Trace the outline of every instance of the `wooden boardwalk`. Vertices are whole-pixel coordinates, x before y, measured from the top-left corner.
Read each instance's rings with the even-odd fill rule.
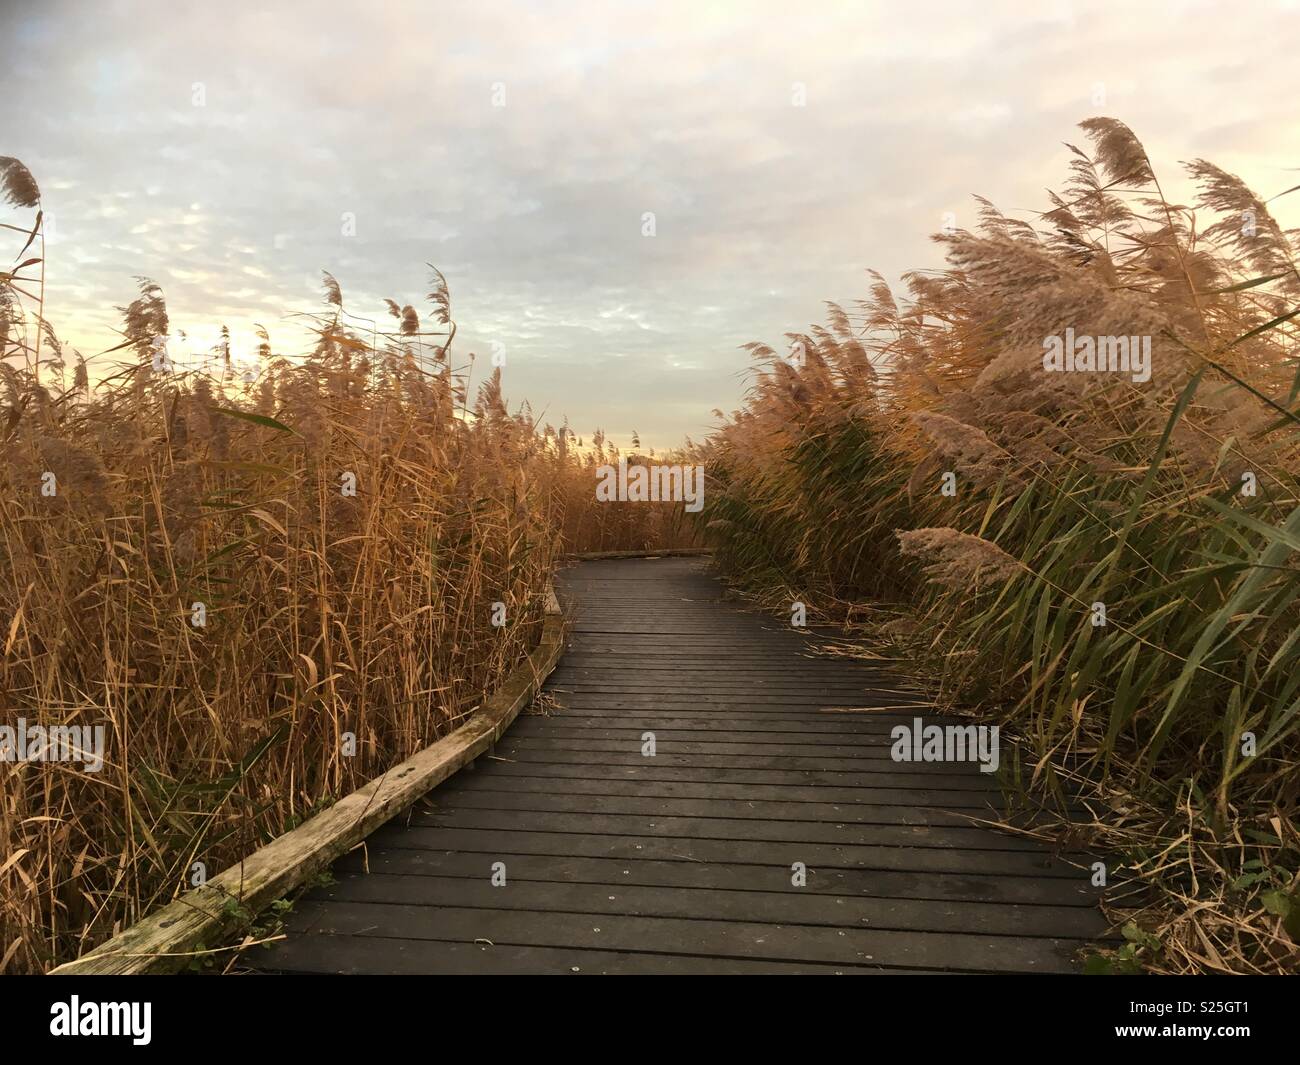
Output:
[[[249,959],[266,971],[333,973],[518,973],[1071,972],[1077,950],[1105,931],[1085,870],[1020,837],[970,824],[998,802],[997,786],[973,764],[896,763],[889,758],[889,729],[920,714],[935,721],[889,672],[864,662],[814,656],[810,636],[726,601],[704,558],[665,558],[586,562],[560,575],[561,598],[575,619],[568,650],[534,710],[518,718],[491,756],[437,788],[416,809],[382,829],[335,868],[336,884],[305,895],[288,921],[287,939]],[[806,864],[807,886],[793,886],[793,864]],[[505,886],[492,884],[494,863],[504,863]],[[643,754],[646,732],[654,735],[655,755]]]

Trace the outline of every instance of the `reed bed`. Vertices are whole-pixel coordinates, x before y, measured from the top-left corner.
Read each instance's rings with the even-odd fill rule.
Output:
[[[703,516],[720,560],[735,579],[776,599],[801,598],[823,614],[863,623],[917,664],[944,703],[1004,725],[1022,740],[1006,786],[1052,797],[1082,792],[1093,821],[1058,825],[1058,838],[1107,853],[1113,890],[1108,904],[1127,945],[1091,956],[1093,971],[1285,972],[1300,964],[1300,847],[1295,818],[1300,789],[1300,515],[1300,381],[1295,325],[1300,299],[1294,241],[1261,198],[1235,177],[1200,159],[1186,166],[1199,194],[1191,206],[1170,202],[1140,141],[1117,120],[1083,122],[1090,151],[1074,147],[1065,187],[1028,220],[1007,217],[981,198],[978,226],[935,236],[947,253],[945,270],[906,275],[903,299],[873,273],[868,297],[847,308],[831,304],[826,324],[788,335],[789,350],[749,344],[760,367],[742,408],[727,417],[701,453],[712,475]],[[1150,375],[1044,369],[1045,341],[1070,329],[1078,336],[1150,336]]]
[[[77,762],[0,762],[0,972],[39,972],[69,960],[458,726],[539,636],[547,580],[564,549],[649,547],[661,528],[638,508],[592,517],[597,449],[578,447],[568,430],[536,425],[527,409],[510,414],[495,371],[470,402],[467,370],[452,367],[454,327],[446,281],[434,270],[425,314],[390,301],[390,331],[349,315],[337,282],[326,274],[324,309],[303,319],[315,337],[311,351],[283,358],[264,336],[252,371],[232,365],[228,346],[207,370],[185,369],[157,341],[170,332],[164,293],[149,280],[125,309],[118,371],[93,384],[81,356],[66,350],[43,315],[40,190],[21,162],[0,159],[5,198],[29,217],[6,229],[23,248],[15,268],[0,276],[0,641],[0,726],[105,726],[104,766],[96,773]]]
[[[703,529],[681,502],[608,501],[592,506],[592,485],[597,483],[601,467],[616,467],[621,459],[630,466],[674,465],[692,461],[691,445],[657,456],[653,448],[642,454],[638,440],[633,439],[633,451],[624,454],[597,429],[588,445],[579,437],[577,450],[568,446],[562,429],[555,453],[556,468],[551,481],[558,486],[562,516],[562,535],[566,552],[640,551],[703,546]]]

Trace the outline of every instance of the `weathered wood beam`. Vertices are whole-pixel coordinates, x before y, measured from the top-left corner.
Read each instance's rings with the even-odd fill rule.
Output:
[[[378,777],[299,826],[262,847],[205,884],[182,895],[83,956],[51,971],[51,975],[117,975],[172,972],[185,966],[201,945],[214,946],[236,933],[250,912],[256,914],[321,871],[442,781],[490,749],[537,692],[563,652],[565,624],[553,588],[548,588],[542,634],[537,646],[463,726]]]

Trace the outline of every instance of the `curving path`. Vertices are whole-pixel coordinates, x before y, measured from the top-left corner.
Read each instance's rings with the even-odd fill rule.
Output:
[[[517,720],[490,756],[434,790],[415,810],[383,828],[335,868],[336,884],[305,895],[288,921],[287,939],[253,959],[267,971],[333,973],[1071,972],[1077,950],[1106,931],[1082,859],[1063,861],[1029,840],[971,824],[999,801],[995,782],[972,764],[892,762],[889,729],[927,711],[897,678],[869,663],[815,655],[809,635],[726,601],[704,558],[651,558],[584,562],[560,575],[561,598],[575,619],[567,652],[535,705]],[[806,885],[793,885],[795,862],[806,866]],[[654,733],[654,756],[644,755],[645,733]]]

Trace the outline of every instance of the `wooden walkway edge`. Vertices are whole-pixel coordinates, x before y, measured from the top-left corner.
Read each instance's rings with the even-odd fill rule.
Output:
[[[51,975],[122,975],[173,972],[187,964],[198,944],[219,945],[242,925],[246,914],[256,914],[307,881],[452,774],[492,747],[524,706],[531,701],[563,652],[564,621],[553,589],[547,589],[542,633],[536,648],[520,663],[466,724],[381,775],[291,831],[270,842],[201,887],[191,890],[80,958],[52,970]]]
[[[1001,807],[996,784],[971,763],[897,763],[890,758],[890,728],[916,718],[941,723],[898,678],[873,663],[814,655],[810,636],[727,602],[705,559],[687,556],[580,562],[557,581],[573,618],[567,653],[536,703],[514,723],[492,756],[446,782],[336,865],[337,883],[307,894],[287,921],[287,939],[247,959],[265,971],[292,973],[1065,973],[1077,971],[1077,951],[1106,932],[1085,861],[1052,854],[1032,841],[972,823]]]

